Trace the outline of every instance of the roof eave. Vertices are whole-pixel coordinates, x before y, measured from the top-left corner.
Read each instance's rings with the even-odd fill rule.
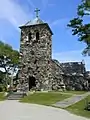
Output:
[[[42,23],[40,24],[29,25],[27,26],[23,25],[19,27],[21,29],[34,26],[43,25],[47,25],[48,28],[51,34],[53,35],[53,33],[51,29],[47,23]]]

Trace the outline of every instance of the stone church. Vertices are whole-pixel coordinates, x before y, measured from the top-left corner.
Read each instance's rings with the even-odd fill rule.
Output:
[[[20,48],[20,63],[19,69],[20,67],[19,74],[19,78],[20,84],[22,87],[23,85],[25,89],[29,90],[33,89],[38,90],[57,90],[63,88],[61,87],[66,85],[64,83],[67,77],[65,79],[64,71],[62,66],[57,60],[53,60],[52,57],[52,37],[53,33],[51,29],[48,24],[44,22],[39,18],[38,14],[39,10],[37,9],[35,10],[36,14],[36,18],[26,23],[25,25],[21,26],[20,27],[21,31]]]

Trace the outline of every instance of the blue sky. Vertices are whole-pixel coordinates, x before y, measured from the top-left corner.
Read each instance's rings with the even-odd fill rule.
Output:
[[[80,5],[81,0],[4,0],[0,1],[0,40],[4,41],[4,42],[9,44],[15,49],[19,49],[20,43],[20,31],[19,26],[25,23],[29,20],[33,19],[35,16],[34,9],[38,7],[41,11],[40,12],[40,17],[41,19],[49,24],[53,32],[54,33],[52,42],[53,44],[52,49],[52,53],[53,53],[52,57],[59,60],[60,62],[79,61],[85,60],[87,70],[90,70],[90,57],[83,57],[81,53],[85,46],[85,44],[78,41],[78,39],[76,36],[72,36],[71,33],[71,29],[68,28],[67,25],[70,19],[76,17],[76,9],[78,5],[79,3]],[[89,20],[89,18],[88,18],[84,21],[88,22]]]

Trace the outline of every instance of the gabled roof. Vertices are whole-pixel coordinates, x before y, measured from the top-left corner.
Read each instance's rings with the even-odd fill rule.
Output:
[[[19,27],[20,29],[24,28],[29,27],[40,25],[46,25],[52,35],[53,35],[53,33],[51,29],[47,23],[46,23],[37,16],[39,15],[36,15],[36,18],[27,22],[27,23]],[[36,11],[34,12],[40,11],[36,9]]]
[[[29,28],[34,26],[38,26],[39,24],[39,26],[46,25],[51,34],[53,35],[53,33],[51,29],[48,24],[49,23],[42,23],[38,22],[37,24],[29,24],[32,22],[30,22],[26,23],[26,24],[19,27],[20,29],[29,27]]]
[[[36,17],[36,18],[27,22],[24,26],[34,25],[39,24],[43,24],[44,23],[40,18]]]

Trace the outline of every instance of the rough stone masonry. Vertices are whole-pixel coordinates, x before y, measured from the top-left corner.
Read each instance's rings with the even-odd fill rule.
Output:
[[[63,85],[64,87],[64,82],[66,78],[64,80],[63,73],[64,75],[63,68],[62,70],[60,63],[58,66],[58,63],[53,60],[52,59],[52,36],[53,34],[48,24],[43,22],[38,16],[38,14],[37,14],[35,19],[32,20],[26,23],[25,25],[21,26],[20,25],[21,32],[20,49],[20,64],[19,69],[20,67],[19,74],[19,79],[21,88],[24,87],[24,89],[31,90],[31,89],[40,90],[57,90],[62,88]]]

